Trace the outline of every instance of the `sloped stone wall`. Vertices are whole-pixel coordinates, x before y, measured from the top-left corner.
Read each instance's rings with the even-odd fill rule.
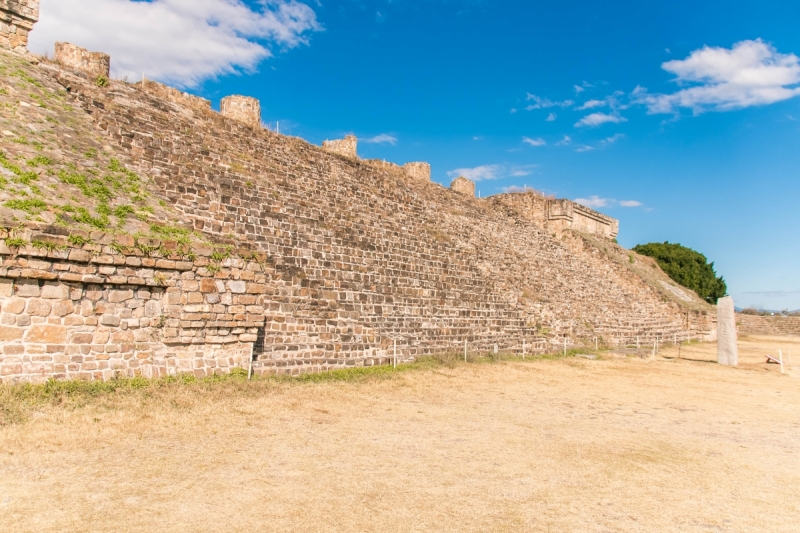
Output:
[[[354,158],[342,158],[303,141],[247,126],[214,113],[192,113],[132,85],[114,82],[106,89],[96,87],[90,80],[45,64],[38,71],[71,86],[70,104],[88,114],[105,137],[108,146],[138,164],[137,171],[153,179],[160,193],[205,235],[231,235],[266,255],[269,270],[263,286],[263,334],[255,341],[256,369],[261,372],[308,372],[340,365],[365,365],[385,363],[396,338],[401,359],[461,349],[466,338],[470,350],[521,350],[522,340],[543,350],[584,342],[614,344],[681,333],[710,338],[714,335],[713,314],[686,310],[594,245],[567,231],[554,237],[547,227],[523,216],[505,204],[454,193],[438,184],[410,178],[393,168],[382,169]],[[189,322],[204,323],[203,314]]]
[[[763,316],[738,313],[736,315],[736,323],[739,334],[769,335],[784,336],[800,336],[800,317],[796,316]]]

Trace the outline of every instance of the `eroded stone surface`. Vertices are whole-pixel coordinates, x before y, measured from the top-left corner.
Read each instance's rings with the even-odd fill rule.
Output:
[[[717,325],[718,359],[719,364],[734,366],[738,366],[738,352],[734,302],[732,297],[728,296],[719,299],[717,303]]]

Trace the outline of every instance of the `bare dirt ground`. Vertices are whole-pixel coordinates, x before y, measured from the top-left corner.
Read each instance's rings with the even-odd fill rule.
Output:
[[[796,374],[781,375],[776,365],[765,365],[760,353],[791,349],[800,368],[800,338],[749,338],[740,342],[742,365],[735,369],[712,364],[715,345],[692,345],[677,360],[675,348],[665,348],[655,360],[605,355],[597,361],[580,358],[444,366],[346,382],[302,383],[266,382],[187,385],[93,399],[81,407],[42,407],[26,422],[0,427],[0,531],[483,531],[668,532],[745,531],[796,532],[800,523],[800,380]]]

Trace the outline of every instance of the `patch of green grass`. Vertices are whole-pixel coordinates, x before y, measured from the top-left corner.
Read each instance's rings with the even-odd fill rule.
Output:
[[[84,156],[87,158],[93,158],[97,157],[98,151],[94,148],[90,148],[84,152]]]
[[[125,172],[127,169],[122,165],[120,161],[114,158],[112,158],[107,169],[113,172]]]
[[[43,249],[49,252],[62,249],[65,246],[54,243],[48,241],[44,241],[35,239],[30,242],[32,247],[39,249]]]
[[[54,162],[48,157],[39,155],[27,161],[26,165],[33,167],[37,167],[41,165],[44,166],[51,166]]]
[[[17,144],[28,145],[29,143],[28,139],[25,137],[20,135],[10,140],[13,142]]]
[[[91,240],[87,238],[80,235],[70,235],[68,238],[68,243],[73,246],[79,247],[91,242]]]
[[[5,244],[10,248],[20,248],[25,246],[29,243],[23,239],[18,237],[7,237],[5,240]]]
[[[135,213],[135,209],[129,205],[120,205],[115,208],[113,212],[114,216],[121,220],[125,220],[129,216]]]
[[[29,198],[27,199],[14,199],[6,201],[4,205],[9,208],[24,211],[29,214],[34,215],[38,214],[48,206],[43,200]]]
[[[4,153],[0,151],[0,165],[12,172],[15,176],[12,181],[28,186],[34,181],[38,180],[38,176],[35,172],[29,171],[24,171],[18,166],[10,161]]]
[[[42,87],[42,84],[37,80],[29,75],[25,72],[18,68],[12,75],[20,79],[37,87]]]
[[[150,232],[160,238],[168,240],[174,240],[180,243],[188,243],[191,235],[192,231],[188,229],[172,226],[157,224],[150,224]]]
[[[59,179],[64,183],[73,185],[80,189],[83,194],[90,198],[96,198],[106,203],[116,197],[100,178],[88,178],[84,175],[74,170],[62,169],[59,173]]]
[[[103,230],[107,229],[110,224],[107,216],[101,215],[98,217],[93,217],[86,208],[78,207],[77,209],[77,213],[74,218],[77,222],[89,225],[98,229]]]

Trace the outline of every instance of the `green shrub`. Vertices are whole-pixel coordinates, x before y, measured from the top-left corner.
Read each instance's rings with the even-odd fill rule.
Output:
[[[723,276],[717,277],[713,262],[709,263],[703,254],[682,245],[665,242],[638,245],[632,249],[636,252],[654,258],[664,272],[675,282],[694,291],[702,298],[715,305],[718,298],[725,296],[727,289]]]

